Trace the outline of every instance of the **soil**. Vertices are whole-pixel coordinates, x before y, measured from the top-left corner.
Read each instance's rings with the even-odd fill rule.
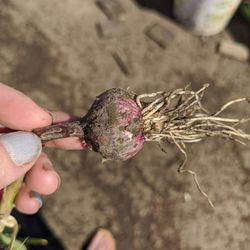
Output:
[[[31,1],[6,0],[1,2],[0,13],[0,71],[1,81],[22,91],[46,109],[53,110],[61,110],[81,116],[86,113],[95,97],[106,89],[114,87],[129,88],[138,94],[178,88],[190,83],[193,89],[198,89],[205,83],[211,83],[204,99],[207,108],[213,112],[228,100],[250,94],[250,69],[249,62],[240,62],[220,55],[217,51],[218,43],[223,39],[240,41],[250,47],[250,27],[238,14],[232,21],[227,29],[219,35],[203,38],[194,36],[180,26],[169,16],[171,1],[139,1],[125,0],[121,1],[127,17],[122,23],[122,27],[109,38],[101,38],[96,25],[107,23],[107,18],[93,0],[55,0]],[[197,190],[191,176],[178,174],[177,169],[182,159],[180,152],[172,145],[166,145],[167,154],[162,153],[157,144],[148,143],[138,155],[125,162],[103,162],[99,155],[90,151],[78,152],[46,149],[62,179],[61,187],[55,194],[45,199],[45,203],[39,215],[31,216],[21,216],[19,221],[23,227],[22,234],[37,235],[50,238],[50,246],[42,249],[61,249],[70,250],[81,249],[88,236],[99,227],[105,227],[111,230],[116,239],[119,250],[135,249],[180,250],[247,250],[250,246],[250,165],[249,145],[245,146],[218,138],[211,138],[202,142],[187,145],[188,167],[197,172],[200,183],[216,206],[212,210]],[[145,35],[145,31],[157,22],[168,31],[169,37],[164,43],[165,49]],[[248,104],[236,106],[228,112],[232,115],[243,116],[249,114]],[[124,58],[120,64],[118,58]]]

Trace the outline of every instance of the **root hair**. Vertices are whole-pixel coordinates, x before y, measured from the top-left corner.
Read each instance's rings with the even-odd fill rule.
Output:
[[[219,116],[232,105],[242,102],[250,102],[250,98],[248,97],[239,98],[228,102],[222,106],[219,110],[211,114],[203,107],[201,101],[209,84],[204,84],[199,90],[195,91],[189,90],[189,84],[184,88],[177,89],[167,92],[158,92],[136,96],[137,105],[142,109],[143,119],[143,129],[146,141],[157,141],[160,145],[164,142],[169,142],[175,144],[180,151],[184,155],[184,160],[178,169],[178,173],[187,173],[192,175],[195,183],[199,191],[207,200],[212,208],[214,206],[212,202],[200,186],[195,172],[189,169],[184,169],[187,159],[187,154],[185,150],[185,143],[191,143],[198,142],[208,137],[219,136],[235,141],[242,144],[250,140],[250,135],[238,128],[239,125],[250,120],[250,118],[231,118]]]

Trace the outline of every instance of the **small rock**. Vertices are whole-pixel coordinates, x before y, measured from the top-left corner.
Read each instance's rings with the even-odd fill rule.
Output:
[[[240,61],[245,61],[249,60],[249,49],[243,44],[236,42],[232,41],[228,41],[222,40],[219,45],[218,52],[221,54]]]
[[[122,5],[116,0],[97,0],[96,3],[97,5],[103,12],[108,18],[114,20],[114,19],[124,21],[126,18],[126,14],[124,9]]]
[[[192,199],[192,195],[191,197],[190,193],[186,192],[185,191],[183,195],[184,199],[185,202],[190,202]]]
[[[103,38],[112,38],[118,36],[127,34],[127,30],[125,25],[124,22],[118,21],[106,21],[108,22],[99,23],[96,25],[97,31],[100,37]]]
[[[117,64],[122,72],[126,75],[130,75],[132,70],[131,69],[131,65],[129,61],[128,57],[124,52],[120,50],[116,50],[112,55]]]
[[[146,29],[145,34],[162,48],[165,49],[166,49],[170,41],[171,42],[173,40],[174,36],[174,34],[166,28],[163,26],[159,24],[153,24],[148,28]]]

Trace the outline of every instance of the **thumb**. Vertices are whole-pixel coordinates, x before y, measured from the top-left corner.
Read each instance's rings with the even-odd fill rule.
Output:
[[[0,189],[5,187],[25,174],[32,166],[39,156],[42,149],[42,145],[40,140],[38,136],[33,133],[29,132],[24,132],[20,131],[18,132],[9,133],[0,135]]]

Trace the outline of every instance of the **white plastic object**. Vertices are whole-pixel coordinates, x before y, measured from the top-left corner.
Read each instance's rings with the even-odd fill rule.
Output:
[[[224,30],[227,25],[237,9],[241,1],[242,0],[175,0],[174,5],[174,15],[178,21],[184,25],[188,29],[195,34],[203,36],[207,36],[214,35]]]

